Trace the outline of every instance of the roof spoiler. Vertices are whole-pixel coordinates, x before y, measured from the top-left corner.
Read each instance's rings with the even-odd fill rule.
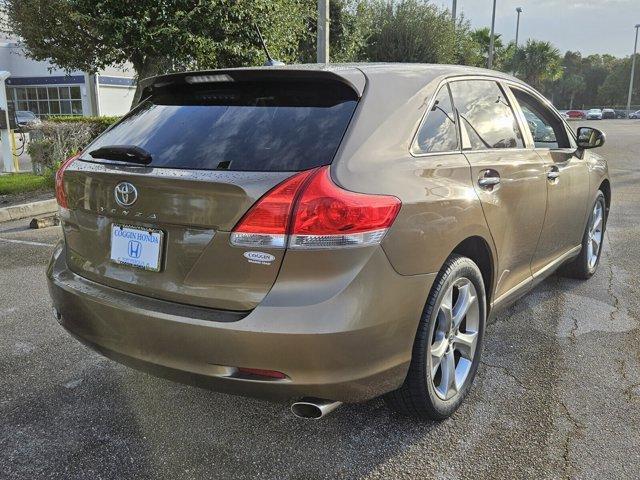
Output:
[[[203,71],[185,72],[163,75],[147,78],[141,81],[142,92],[141,99],[148,98],[157,89],[172,85],[181,85],[232,82],[244,82],[268,80],[298,81],[305,80],[325,81],[331,83],[341,83],[351,88],[360,99],[364,90],[365,82],[364,74],[359,69],[342,69],[339,74],[333,71],[316,69],[274,68],[269,68],[253,68]]]

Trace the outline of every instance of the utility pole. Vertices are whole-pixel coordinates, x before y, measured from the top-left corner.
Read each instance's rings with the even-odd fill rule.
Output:
[[[317,63],[329,63],[329,0],[318,0],[318,10],[317,33]]]
[[[452,18],[454,26],[455,28],[456,23],[457,5],[457,0],[452,0],[452,11],[451,9],[452,14]]]
[[[516,50],[518,46],[519,32],[520,16],[523,11],[524,10],[520,7],[516,7],[517,17],[517,21],[515,39],[515,44]]]
[[[86,92],[86,96],[88,101],[89,111],[90,116],[100,116],[99,107],[99,99],[98,94],[99,90],[98,88],[97,81],[98,75],[85,72],[84,75]]]
[[[496,4],[496,0],[493,0],[492,21],[491,25],[489,50],[487,66],[488,69],[492,69],[493,65],[494,55],[494,46],[495,26]]]
[[[630,79],[628,96],[627,105],[627,117],[629,114],[631,109],[631,105],[633,89],[634,78],[635,72],[635,65],[637,49],[638,37],[638,29],[640,28],[640,24],[636,24],[634,28],[635,28],[635,37],[634,50],[632,60],[631,76]]]

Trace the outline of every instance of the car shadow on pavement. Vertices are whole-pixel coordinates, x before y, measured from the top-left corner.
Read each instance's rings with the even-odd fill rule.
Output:
[[[408,449],[419,439],[428,437],[437,424],[405,418],[390,412],[380,399],[357,405],[345,405],[321,421],[309,421],[294,418],[287,405],[222,394],[175,383],[132,370],[86,350],[73,357],[84,358],[82,364],[71,362],[65,373],[55,372],[47,383],[23,398],[12,402],[7,412],[2,401],[3,420],[0,430],[0,464],[8,478],[226,478],[355,478],[365,476],[380,464]]]
[[[55,361],[56,369],[33,381],[38,388],[10,403],[0,402],[4,414],[0,429],[0,462],[9,478],[233,478],[292,478],[296,479],[388,477],[387,472],[420,471],[447,478],[475,475],[479,478],[522,474],[521,459],[527,459],[527,472],[542,477],[560,467],[543,447],[554,441],[555,387],[559,376],[554,362],[560,349],[556,335],[560,281],[564,290],[574,282],[552,276],[488,325],[485,351],[477,382],[467,400],[449,420],[437,422],[407,418],[390,411],[381,399],[355,405],[345,405],[319,422],[294,418],[286,405],[217,393],[156,378],[114,363],[81,346],[61,331],[43,354]],[[24,379],[38,369],[22,365]]]

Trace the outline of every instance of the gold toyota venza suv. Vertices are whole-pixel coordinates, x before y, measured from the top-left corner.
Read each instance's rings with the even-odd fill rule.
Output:
[[[47,274],[57,320],[76,338],[109,358],[151,373],[224,392],[291,401],[295,415],[318,419],[343,402],[361,402],[384,394],[388,404],[404,414],[441,419],[451,415],[466,397],[478,369],[487,320],[560,267],[566,275],[587,280],[598,266],[612,193],[606,162],[589,149],[604,144],[603,132],[585,126],[574,132],[546,99],[518,79],[492,71],[456,66],[405,64],[357,64],[349,65],[310,65],[222,70],[165,75],[145,80],[141,102],[82,152],[64,163],[55,181],[64,238],[55,249]]]

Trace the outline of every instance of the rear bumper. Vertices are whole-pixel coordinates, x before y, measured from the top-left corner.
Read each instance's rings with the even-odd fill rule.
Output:
[[[351,402],[364,401],[397,388],[404,381],[410,360],[413,341],[420,315],[435,275],[400,276],[392,269],[382,249],[376,246],[363,268],[340,289],[321,299],[324,289],[302,279],[294,286],[285,280],[278,282],[260,305],[251,312],[228,312],[186,306],[141,296],[92,282],[71,272],[66,265],[64,247],[61,243],[55,251],[47,272],[49,289],[61,325],[82,342],[106,356],[135,368],[178,381],[233,394],[281,400],[309,396]],[[236,367],[256,368],[284,372],[288,378],[280,380],[258,380],[238,377]],[[315,289],[313,294],[296,296],[284,295],[282,290]],[[288,305],[279,304],[286,298]]]

